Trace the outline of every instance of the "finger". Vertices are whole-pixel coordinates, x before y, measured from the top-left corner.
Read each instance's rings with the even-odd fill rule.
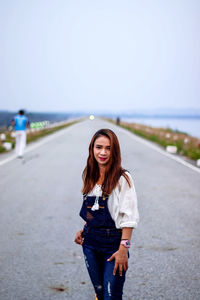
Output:
[[[107,261],[112,261],[114,258],[114,254],[109,258],[108,257]]]
[[[79,238],[78,235],[75,239],[76,242],[79,242]]]
[[[120,264],[119,267],[119,275],[122,276],[123,269],[123,265]]]
[[[78,244],[82,244],[82,238],[78,237],[76,237],[75,242]]]
[[[113,270],[113,275],[115,276],[117,271],[118,265],[116,262]]]
[[[75,243],[79,244],[79,243],[78,239],[75,239]]]
[[[123,265],[124,272],[125,271],[126,271],[128,266],[127,262],[126,261]]]
[[[84,239],[85,238],[80,237],[80,240],[79,238],[81,245],[83,243]]]
[[[124,263],[123,268],[124,271],[128,270],[127,269],[127,265],[128,264]]]

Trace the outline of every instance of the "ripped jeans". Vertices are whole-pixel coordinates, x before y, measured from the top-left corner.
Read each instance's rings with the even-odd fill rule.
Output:
[[[99,300],[122,300],[123,287],[125,280],[125,273],[123,270],[123,276],[119,276],[118,270],[114,277],[113,272],[115,261],[114,259],[108,263],[107,259],[113,254],[106,254],[97,250],[91,249],[83,245],[83,250],[86,266],[97,296]]]

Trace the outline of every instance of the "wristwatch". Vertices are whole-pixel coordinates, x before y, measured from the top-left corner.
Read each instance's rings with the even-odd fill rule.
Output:
[[[128,239],[126,240],[121,240],[120,244],[126,247],[126,248],[130,248],[131,244],[131,243]]]

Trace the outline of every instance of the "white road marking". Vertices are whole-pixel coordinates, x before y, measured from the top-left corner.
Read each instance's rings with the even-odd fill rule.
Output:
[[[4,163],[9,163],[7,162],[11,161],[16,158],[16,155],[13,155],[4,160],[0,161],[0,166],[6,164]]]
[[[140,137],[135,135],[135,134],[130,132],[126,129],[118,127],[117,127],[119,131],[123,132],[121,133],[126,133],[128,136],[136,141],[137,141],[167,157],[176,161],[198,173],[200,173],[200,169],[199,168],[192,165],[180,158],[172,155],[173,154],[168,153],[164,150],[160,149],[157,145],[154,145],[148,141]],[[45,137],[45,139],[38,142],[36,142],[36,144],[31,145],[26,149],[25,153],[27,153],[34,150],[47,143],[55,138],[65,134],[66,130],[68,130],[72,128],[73,126],[70,125],[69,127],[51,135],[49,137]],[[1,166],[15,159],[16,157],[16,155],[14,153],[13,155],[9,157],[4,160],[0,161],[0,166]]]

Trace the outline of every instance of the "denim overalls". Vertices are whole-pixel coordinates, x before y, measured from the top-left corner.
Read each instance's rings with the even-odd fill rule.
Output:
[[[98,205],[97,209],[93,210],[92,209],[95,205],[97,198],[96,196],[91,196],[83,195],[83,202],[82,207],[80,212],[80,216],[86,221],[86,226],[85,224],[83,233],[84,241],[84,245],[92,249],[112,254],[119,249],[121,239],[122,231],[121,229],[117,229],[108,209],[108,200],[109,196],[102,197],[98,197]]]
[[[83,251],[87,269],[95,290],[96,295],[98,300],[122,300],[123,288],[125,280],[125,270],[121,277],[118,272],[114,277],[113,272],[115,260],[109,261],[108,260],[114,252],[118,252],[122,234],[122,229],[117,229],[108,209],[108,196],[104,197],[100,197],[83,195],[83,204],[79,215],[87,222],[84,228],[83,234],[84,240],[83,245]]]

